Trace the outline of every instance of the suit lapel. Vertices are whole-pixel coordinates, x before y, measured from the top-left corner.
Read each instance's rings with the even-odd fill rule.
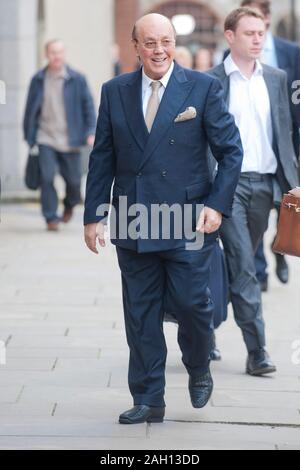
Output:
[[[149,135],[144,119],[142,105],[142,71],[138,70],[134,75],[129,82],[120,85],[119,89],[125,115],[131,132],[133,137],[136,141],[142,151],[144,151]]]
[[[195,83],[193,80],[187,80],[184,70],[175,63],[175,67],[163,96],[163,97],[150,134],[146,146],[142,161],[141,161],[139,169],[143,167],[163,138],[168,130],[172,125],[177,116],[188,97]]]

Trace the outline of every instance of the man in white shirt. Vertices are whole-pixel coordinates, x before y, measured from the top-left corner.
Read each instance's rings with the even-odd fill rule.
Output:
[[[262,312],[262,301],[260,287],[256,274],[254,255],[268,225],[269,215],[274,203],[280,201],[283,193],[297,186],[297,164],[291,136],[291,122],[285,72],[261,64],[258,59],[261,54],[264,43],[266,30],[264,18],[258,10],[246,8],[239,8],[231,13],[225,21],[225,36],[229,44],[231,52],[224,63],[209,72],[221,81],[229,107],[239,129],[244,150],[244,157],[241,176],[234,199],[232,218],[224,220],[221,229],[221,235],[228,263],[231,295],[236,322],[241,329],[248,352],[247,373],[258,376],[276,372],[276,368],[266,351],[265,327]]]
[[[271,30],[272,18],[272,12],[271,7],[273,3],[269,0],[243,0],[241,6],[245,6],[259,9],[263,15],[267,31],[261,59],[264,64],[283,70],[287,73],[288,81],[288,91],[290,98],[290,105],[293,123],[293,139],[296,155],[299,155],[300,106],[293,102],[292,96],[294,92],[293,83],[300,79],[300,48],[298,44],[273,35]],[[268,292],[268,266],[264,251],[264,245],[262,240],[256,254],[256,261],[257,277],[261,284],[262,292]],[[276,266],[276,274],[278,278],[283,284],[287,284],[289,280],[289,267],[286,260],[286,257],[277,253],[275,254]]]

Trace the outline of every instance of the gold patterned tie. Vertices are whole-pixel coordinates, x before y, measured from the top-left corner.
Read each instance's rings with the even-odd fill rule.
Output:
[[[153,81],[151,84],[152,92],[151,96],[149,100],[146,112],[145,119],[146,124],[149,132],[150,134],[160,103],[159,94],[159,90],[162,85],[163,84],[159,81]]]

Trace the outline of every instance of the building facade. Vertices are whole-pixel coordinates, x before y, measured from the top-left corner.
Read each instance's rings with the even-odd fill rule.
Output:
[[[222,33],[224,19],[232,10],[240,5],[240,0],[215,0],[211,1],[205,0],[115,0],[116,8],[115,16],[116,28],[116,40],[120,47],[120,59],[122,66],[122,70],[125,72],[132,70],[136,65],[136,58],[132,48],[128,47],[131,35],[132,25],[137,18],[142,15],[147,13],[154,12],[161,13],[171,18],[176,15],[189,14],[195,18],[196,22],[196,28],[194,34],[188,37],[178,36],[178,43],[181,45],[187,45],[192,49],[201,46],[207,46],[210,48],[221,48],[225,45]],[[289,37],[290,23],[290,1],[273,0],[273,28],[275,33],[279,33],[285,37]],[[300,1],[296,0],[296,6],[298,15],[300,16]],[[300,25],[298,21],[298,36],[300,39]]]
[[[37,69],[44,65],[44,41],[54,38],[61,38],[66,45],[68,61],[73,67],[85,73],[91,86],[96,105],[98,104],[101,84],[113,76],[115,63],[119,53],[120,72],[132,71],[137,65],[135,54],[130,42],[133,23],[140,16],[149,12],[156,12],[164,14],[171,18],[175,15],[189,14],[194,17],[196,26],[192,35],[178,37],[179,44],[193,46],[206,45],[212,48],[223,47],[222,30],[224,18],[231,10],[239,5],[239,0],[58,0],[0,0],[0,80],[6,84],[6,104],[0,107],[0,171],[3,197],[10,197],[28,195],[23,184],[23,174],[28,150],[23,141],[22,122],[25,100],[30,79]],[[279,29],[282,34],[289,29],[289,1],[274,0],[273,15],[274,30]],[[296,0],[299,17],[300,15],[300,0]]]
[[[6,105],[0,107],[0,170],[2,193],[3,198],[28,196],[23,183],[23,176],[28,150],[23,140],[22,121],[26,96],[30,79],[37,69],[44,65],[44,42],[49,39],[60,38],[66,43],[68,62],[75,68],[85,73],[91,86],[95,101],[99,101],[100,84],[112,77],[111,49],[114,39],[114,5],[113,0],[49,0],[0,0],[0,80],[6,84]]]

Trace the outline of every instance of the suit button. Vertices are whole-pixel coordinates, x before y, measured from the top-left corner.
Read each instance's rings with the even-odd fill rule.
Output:
[[[170,145],[174,145],[175,144],[175,140],[174,139],[170,139],[169,143]]]
[[[164,171],[161,173],[162,177],[166,177],[167,175],[167,171]]]
[[[138,179],[139,178],[143,175],[142,174],[141,172],[137,174]]]

